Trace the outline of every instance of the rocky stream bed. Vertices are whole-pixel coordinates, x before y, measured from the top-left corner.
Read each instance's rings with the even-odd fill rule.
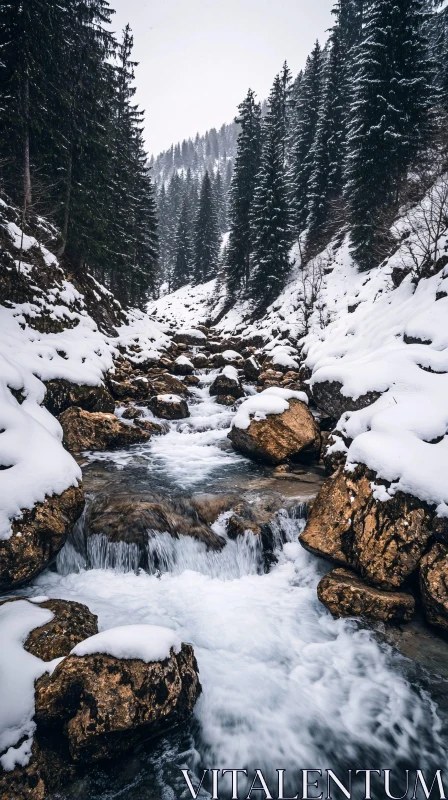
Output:
[[[53,385],[46,399],[63,424],[66,447],[80,452],[86,508],[51,567],[7,596],[38,599],[43,606],[56,600],[81,604],[91,610],[69,614],[82,627],[76,641],[117,626],[147,624],[173,629],[185,644],[176,670],[191,677],[189,696],[177,695],[177,716],[149,742],[129,724],[127,739],[101,739],[92,758],[82,722],[72,725],[70,748],[77,767],[66,769],[64,753],[54,757],[48,770],[60,775],[38,794],[35,778],[25,777],[26,790],[17,786],[7,797],[61,800],[165,800],[190,796],[179,768],[189,767],[198,782],[203,768],[259,768],[273,781],[278,769],[286,769],[292,789],[303,767],[332,767],[337,773],[349,768],[438,768],[443,766],[448,719],[448,641],[427,625],[413,583],[394,582],[398,560],[378,581],[372,552],[364,564],[362,546],[348,548],[333,483],[321,492],[305,534],[306,519],[327,475],[319,453],[321,436],[328,438],[326,418],[313,409],[318,425],[299,396],[290,395],[288,409],[306,440],[300,457],[287,461],[290,434],[278,427],[275,440],[286,447],[284,454],[272,448],[272,428],[260,419],[257,443],[229,439],[229,429],[244,396],[258,399],[257,389],[280,386],[293,393],[302,391],[299,374],[261,371],[249,350],[244,366],[238,353],[204,355],[204,347],[180,343],[168,373],[163,364],[133,373],[124,360],[109,384],[117,416],[111,414],[110,394],[70,397],[70,386]],[[38,747],[45,745],[46,727],[58,714],[59,704],[75,681],[86,681],[83,692],[107,691],[107,663],[90,663],[91,675],[69,676],[79,665],[75,658],[58,688],[52,678],[40,678],[36,706],[37,717],[43,725]],[[340,552],[325,552],[328,536],[322,516],[331,505],[333,529],[342,530]],[[314,554],[331,556],[341,567],[334,577],[325,578],[332,565]],[[142,678],[136,672],[126,679],[134,688]],[[347,567],[354,567],[369,583],[360,582]],[[408,553],[402,570],[413,574]],[[195,657],[202,691],[196,685]],[[157,673],[152,680],[164,682],[164,675]],[[53,651],[39,657],[51,661]]]

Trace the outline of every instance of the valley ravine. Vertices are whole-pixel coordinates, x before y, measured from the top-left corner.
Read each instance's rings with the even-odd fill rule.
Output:
[[[334,620],[316,598],[316,584],[330,566],[308,554],[297,541],[305,523],[306,502],[318,489],[318,480],[311,470],[305,474],[303,482],[275,481],[271,470],[252,463],[233,451],[226,437],[234,411],[217,404],[208,391],[216,372],[196,371],[202,381],[192,392],[190,418],[169,423],[169,432],[144,444],[113,453],[88,454],[83,463],[84,486],[90,503],[98,492],[155,492],[175,496],[234,491],[251,501],[264,494],[284,495],[287,508],[277,512],[272,526],[276,560],[266,573],[258,537],[249,531],[234,541],[226,535],[224,512],[212,528],[227,541],[221,552],[209,552],[203,543],[184,536],[172,540],[159,533],[148,545],[160,554],[156,565],[149,552],[147,571],[141,570],[123,546],[120,557],[109,548],[91,547],[87,559],[69,541],[59,555],[56,571],[46,571],[26,593],[83,602],[98,616],[100,630],[127,624],[148,623],[172,628],[194,646],[203,690],[189,728],[175,731],[113,764],[94,768],[74,785],[54,795],[61,800],[95,800],[191,797],[179,768],[190,768],[196,786],[204,768],[261,770],[276,786],[277,769],[285,769],[288,789],[297,792],[300,769],[330,767],[342,775],[347,768],[442,768],[445,712],[437,706],[417,668],[373,631],[362,629],[355,620]],[[229,776],[221,781],[223,797],[231,797]],[[200,797],[207,797],[210,787],[205,781]]]

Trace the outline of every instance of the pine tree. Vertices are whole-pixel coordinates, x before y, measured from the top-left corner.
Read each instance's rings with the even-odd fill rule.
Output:
[[[238,139],[237,152],[229,195],[229,214],[230,230],[227,251],[227,284],[230,294],[235,294],[243,285],[247,286],[249,278],[250,266],[250,258],[252,250],[251,212],[256,181],[260,165],[261,145],[261,112],[260,105],[255,100],[255,93],[249,89],[246,99],[239,106],[239,114],[236,120],[241,129]]]
[[[195,224],[194,259],[194,280],[196,284],[204,282],[216,277],[220,248],[220,237],[216,207],[212,184],[208,171],[206,171],[201,188],[198,211]]]
[[[283,288],[289,269],[290,228],[288,198],[288,185],[285,166],[288,123],[288,106],[291,77],[286,64],[281,74],[276,77],[269,98],[268,110],[263,126],[263,142],[260,169],[258,175],[251,216],[251,235],[253,243],[253,250],[251,262],[252,268],[250,282],[252,296],[260,308],[264,307],[274,300]]]
[[[188,205],[185,199],[181,213],[176,238],[176,254],[172,285],[173,292],[189,282],[191,279],[193,264],[192,248],[191,243],[190,215]]]
[[[294,114],[295,122],[295,128],[292,134],[290,158],[289,177],[291,192],[290,196],[292,224],[294,232],[297,236],[305,229],[309,210],[309,184],[313,167],[312,149],[315,142],[322,91],[323,63],[323,55],[319,42],[316,42],[313,50],[307,61],[296,100],[297,106]]]
[[[55,103],[55,97],[60,71],[53,44],[60,37],[64,27],[64,10],[58,3],[54,6],[44,0],[12,0],[0,5],[0,74],[2,87],[0,109],[0,135],[2,143],[2,183],[10,197],[22,207],[24,218],[33,201],[33,178],[42,167],[47,151],[55,149],[55,130],[51,110]]]
[[[227,199],[224,184],[219,168],[215,176],[214,189],[218,220],[219,229],[222,235],[227,231]]]
[[[423,35],[424,0],[373,0],[366,10],[364,38],[357,50],[356,65],[356,90],[350,125],[346,192],[350,213],[352,254],[362,270],[375,266],[384,254],[387,241],[387,226],[383,221],[385,214],[398,206],[400,191],[409,166],[425,142],[428,131],[428,107],[430,99],[429,70],[427,59],[427,44]]]

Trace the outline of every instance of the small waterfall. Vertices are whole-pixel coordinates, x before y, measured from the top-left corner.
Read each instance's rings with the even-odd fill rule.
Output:
[[[136,572],[143,568],[148,574],[159,575],[165,573],[177,575],[187,570],[192,570],[221,580],[230,580],[253,574],[263,574],[276,559],[275,553],[280,551],[285,543],[296,540],[306,521],[306,504],[301,504],[288,510],[280,509],[270,523],[263,525],[261,536],[248,530],[234,540],[227,537],[226,522],[232,511],[222,513],[211,528],[225,543],[221,550],[208,549],[205,543],[186,535],[174,536],[167,532],[148,530],[145,545],[130,542],[111,542],[105,534],[86,535],[80,522],[58,556],[56,564],[58,573],[65,575],[85,569],[112,569],[118,573]]]

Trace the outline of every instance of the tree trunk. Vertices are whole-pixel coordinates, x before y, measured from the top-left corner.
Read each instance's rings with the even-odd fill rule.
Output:
[[[24,89],[24,119],[25,125],[24,148],[23,190],[23,215],[25,219],[27,209],[31,204],[32,200],[30,166],[30,147],[29,124],[29,80],[27,75],[25,80]]]
[[[67,177],[66,194],[64,206],[64,213],[62,227],[62,243],[56,255],[60,258],[64,255],[66,247],[68,235],[70,215],[71,203],[72,179],[72,164],[73,160],[72,153],[72,145],[69,152],[69,158],[67,172]]]

